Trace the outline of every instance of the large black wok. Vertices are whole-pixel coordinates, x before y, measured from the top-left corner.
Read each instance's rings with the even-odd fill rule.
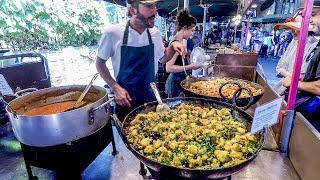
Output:
[[[114,116],[116,123],[117,129],[122,139],[129,150],[144,164],[148,167],[157,172],[161,171],[167,174],[171,177],[182,178],[211,179],[215,179],[227,177],[237,172],[249,164],[257,155],[261,150],[262,146],[264,142],[264,138],[262,132],[257,135],[259,138],[259,146],[255,154],[244,162],[243,163],[224,168],[222,167],[215,169],[207,170],[203,170],[184,168],[179,168],[168,165],[163,164],[152,160],[142,155],[133,148],[128,142],[126,136],[127,135],[124,129],[130,125],[129,123],[134,119],[136,115],[140,113],[145,112],[155,111],[158,102],[151,102],[138,107],[132,111],[126,116],[126,117],[122,124],[116,116]],[[230,108],[234,116],[245,123],[248,130],[252,129],[251,128],[252,117],[242,110],[229,104],[222,102],[217,101],[198,98],[184,98],[183,97],[179,98],[165,99],[164,102],[168,104],[170,108],[177,106],[183,102],[186,102],[194,104],[198,104],[206,107],[211,106],[218,108]]]
[[[193,78],[195,77],[191,77],[184,80],[180,84],[182,88],[185,95],[185,96],[190,97],[195,97],[209,99],[226,102],[232,104],[237,107],[241,107],[245,110],[249,108],[252,105],[259,101],[259,100],[263,95],[265,91],[264,87],[258,84],[253,82],[235,78],[233,78],[228,82],[224,84],[220,87],[219,92],[221,97],[216,97],[208,96],[196,93],[191,91],[190,88],[191,83],[201,81],[208,81],[212,80],[216,78],[221,78],[219,77],[201,77]],[[234,93],[233,98],[228,98],[223,95],[221,90],[224,87],[229,84],[234,84],[238,85],[239,89]],[[241,85],[237,82],[239,82],[241,81],[245,82],[249,84],[253,87],[258,89],[262,89],[263,93],[260,94],[255,96],[252,93],[249,89],[245,87],[241,87]],[[239,96],[242,90],[248,91],[250,95],[250,97],[244,98],[239,98]]]

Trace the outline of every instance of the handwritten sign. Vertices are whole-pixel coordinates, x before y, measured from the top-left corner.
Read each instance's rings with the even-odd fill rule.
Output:
[[[283,98],[279,98],[275,100],[263,105],[256,108],[250,133],[253,134],[254,134],[262,130],[263,130],[264,127],[269,127],[277,123],[278,123],[278,119],[281,108],[282,102],[283,102]]]
[[[2,74],[0,74],[0,92],[4,95],[12,95],[14,94],[11,88]]]

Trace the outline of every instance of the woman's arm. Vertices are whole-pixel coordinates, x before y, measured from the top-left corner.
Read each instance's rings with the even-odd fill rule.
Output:
[[[184,70],[183,66],[178,65],[174,65],[179,54],[178,53],[174,53],[176,54],[166,63],[166,70],[168,73],[172,73],[183,72]],[[190,64],[185,66],[186,70],[194,70],[200,68],[201,66],[197,64]]]

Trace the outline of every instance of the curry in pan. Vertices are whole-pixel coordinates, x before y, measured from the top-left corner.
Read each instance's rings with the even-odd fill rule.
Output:
[[[64,102],[61,102],[47,105],[31,109],[24,113],[24,115],[29,116],[39,116],[55,114],[61,113],[72,108],[76,101],[68,101]],[[80,107],[88,104],[88,102],[82,101],[79,104]]]
[[[167,112],[161,113],[156,112],[142,113],[138,114],[126,129],[127,138],[132,147],[141,154],[150,159],[164,164],[181,168],[204,169],[214,169],[222,167],[226,167],[242,163],[255,154],[259,146],[259,137],[250,135],[246,128],[246,124],[232,115],[230,109],[226,108],[219,109],[212,107],[202,107],[199,105],[187,104],[183,103]]]
[[[192,82],[188,90],[194,93],[206,96],[212,97],[216,97],[221,98],[219,93],[219,89],[223,84],[233,80],[230,78],[218,78],[207,81],[202,81]],[[237,85],[233,84],[228,84],[222,88],[222,93],[225,97],[230,98],[232,98],[234,94],[239,87]],[[240,87],[245,87],[249,88],[252,92],[254,97],[263,93],[263,90],[261,89],[256,88],[252,86],[247,82],[243,81],[236,81],[242,86]],[[242,98],[246,98],[250,97],[249,93],[246,91],[242,91],[239,97]]]

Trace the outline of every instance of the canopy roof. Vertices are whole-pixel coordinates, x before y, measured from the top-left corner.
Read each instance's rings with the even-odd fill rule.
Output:
[[[229,19],[231,17],[229,16],[234,16],[237,14],[238,4],[240,0],[202,0],[203,4],[207,4],[210,6],[208,10],[208,17],[217,17],[221,18],[219,20]],[[165,0],[164,2],[160,3],[158,3],[158,11],[160,15],[164,17],[175,16],[177,12],[176,10],[177,6],[179,10],[183,8],[184,4],[184,0]],[[197,18],[198,22],[202,22],[203,20],[203,15],[204,11],[202,7],[200,6],[199,5],[200,0],[189,0],[189,7],[191,14]],[[111,3],[114,3],[120,5],[125,6],[125,0],[104,0]]]

